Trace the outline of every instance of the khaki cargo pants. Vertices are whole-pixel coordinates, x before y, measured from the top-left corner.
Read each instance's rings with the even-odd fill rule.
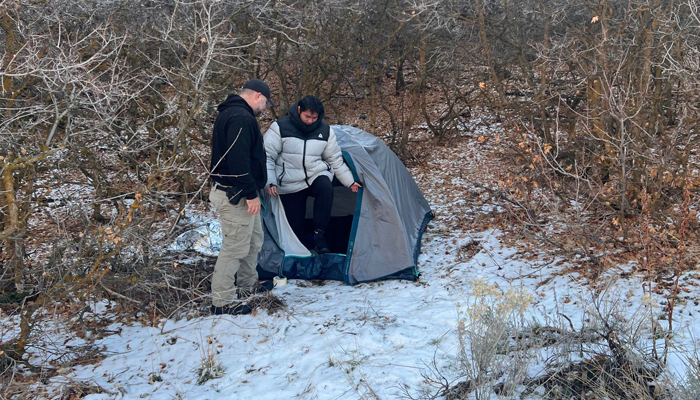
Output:
[[[258,284],[257,263],[257,256],[262,247],[263,239],[263,233],[261,223],[261,215],[250,215],[247,211],[247,203],[244,198],[236,205],[231,204],[226,196],[226,192],[215,185],[212,189],[209,198],[219,214],[222,236],[222,245],[215,266],[212,282],[212,304],[217,307],[222,307],[231,303],[234,299],[236,287],[234,283],[237,275],[237,283],[239,288],[248,289],[252,288]]]

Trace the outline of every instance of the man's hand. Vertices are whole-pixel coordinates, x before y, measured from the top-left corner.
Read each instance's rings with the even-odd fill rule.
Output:
[[[271,185],[267,190],[268,194],[272,196],[276,196],[277,194],[276,186],[275,185]]]
[[[246,199],[247,204],[248,208],[247,212],[252,215],[256,215],[260,212],[261,206],[260,200],[257,197],[253,199]]]
[[[357,182],[354,182],[350,187],[351,191],[357,193],[360,187],[362,187],[362,185]]]

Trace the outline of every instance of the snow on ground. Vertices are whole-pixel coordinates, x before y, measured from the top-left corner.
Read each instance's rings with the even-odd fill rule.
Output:
[[[451,238],[432,234],[427,235],[425,251],[421,257],[422,275],[420,282],[389,281],[351,286],[329,281],[321,285],[297,280],[273,291],[288,304],[288,310],[274,315],[263,313],[253,316],[212,316],[190,320],[165,321],[161,327],[120,326],[123,333],[105,338],[98,345],[115,354],[95,365],[77,366],[68,378],[93,382],[114,393],[123,393],[125,397],[208,399],[216,397],[246,399],[306,398],[311,399],[356,399],[370,389],[382,398],[397,398],[400,394],[402,384],[417,388],[423,383],[421,375],[436,356],[440,368],[453,369],[458,348],[455,333],[458,305],[467,294],[466,278],[480,274],[506,283],[490,272],[499,269],[495,262],[504,263],[509,250],[499,248],[494,233],[483,235],[486,250],[503,253],[494,260],[484,251],[468,263],[458,263],[444,251]],[[223,376],[197,385],[198,369],[209,360],[220,367]],[[524,266],[516,262],[507,267],[519,269]],[[93,399],[112,397],[103,395],[91,395]]]
[[[483,228],[495,206],[482,204],[483,195],[466,185],[473,180],[492,185],[497,178],[498,160],[488,154],[497,150],[497,131],[474,128],[476,137],[430,156],[425,167],[411,170],[437,215],[425,234],[419,262],[420,280],[375,282],[350,286],[334,281],[314,282],[291,280],[288,285],[275,288],[274,294],[285,301],[288,309],[270,315],[266,312],[242,316],[210,316],[178,320],[162,320],[158,326],[114,323],[104,330],[115,333],[93,342],[107,357],[96,363],[71,367],[49,381],[49,388],[57,394],[62,386],[78,381],[101,386],[107,393],[88,395],[86,399],[144,398],[155,399],[316,399],[401,398],[407,392],[414,395],[431,390],[422,377],[435,367],[450,380],[460,379],[457,325],[466,301],[470,298],[473,280],[482,279],[503,289],[520,288],[534,299],[526,312],[526,319],[546,322],[564,315],[580,328],[591,302],[591,289],[572,263],[542,249],[524,250],[501,241],[502,231]],[[664,300],[660,294],[651,301],[644,299],[643,278],[630,274],[633,266],[625,265],[610,269],[600,281],[610,283],[607,292],[631,314]],[[675,327],[679,348],[693,349],[693,338],[700,334],[699,308],[691,301],[678,306]],[[668,368],[681,376],[685,368],[683,354],[673,353]],[[16,328],[3,329],[3,340],[16,332]],[[661,316],[661,303],[650,311]],[[454,172],[459,167],[467,176]]]
[[[516,249],[501,246],[497,231],[463,234],[441,234],[433,230],[425,236],[424,251],[420,257],[421,277],[419,282],[389,281],[350,286],[332,281],[318,283],[296,280],[273,291],[288,304],[288,310],[271,315],[211,316],[179,321],[165,320],[157,327],[112,325],[106,329],[122,332],[97,341],[111,356],[95,364],[74,367],[68,376],[53,378],[54,385],[73,380],[95,383],[114,394],[93,394],[87,399],[136,398],[167,399],[177,398],[196,399],[228,398],[245,399],[357,399],[371,392],[384,399],[400,398],[405,387],[414,395],[425,389],[422,375],[433,362],[447,377],[459,378],[457,359],[458,347],[456,330],[459,309],[470,294],[470,280],[481,277],[505,290],[512,287],[522,288],[536,297],[527,314],[540,318],[557,313],[568,315],[576,325],[588,300],[575,275],[558,275],[562,265],[552,262],[535,264],[518,260]],[[611,291],[618,293],[632,313],[642,304],[641,282],[621,278]],[[473,240],[479,241],[483,249],[467,262],[460,262],[455,256],[461,247]],[[198,384],[199,370],[208,366],[217,377]]]

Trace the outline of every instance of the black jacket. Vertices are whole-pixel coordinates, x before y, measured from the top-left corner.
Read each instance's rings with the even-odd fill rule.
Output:
[[[241,189],[247,200],[257,198],[257,190],[265,187],[267,181],[266,158],[261,132],[253,111],[244,99],[237,95],[230,94],[227,99],[218,106],[219,113],[214,126],[212,142],[212,157],[210,167],[212,179],[216,182],[226,186],[234,186]]]

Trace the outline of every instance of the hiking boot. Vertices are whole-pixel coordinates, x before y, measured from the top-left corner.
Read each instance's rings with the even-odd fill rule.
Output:
[[[271,281],[264,281],[259,283],[252,288],[244,289],[240,287],[237,291],[237,297],[240,299],[245,299],[253,295],[266,293],[271,291],[274,287],[274,283]]]
[[[222,307],[217,307],[213,305],[209,308],[212,315],[240,315],[251,314],[253,310],[251,307],[243,303],[233,304],[226,305]]]
[[[321,254],[330,252],[330,250],[326,241],[324,237],[324,231],[322,230],[318,230],[318,229],[314,231],[314,237],[313,235],[315,245],[315,249],[316,253]]]

